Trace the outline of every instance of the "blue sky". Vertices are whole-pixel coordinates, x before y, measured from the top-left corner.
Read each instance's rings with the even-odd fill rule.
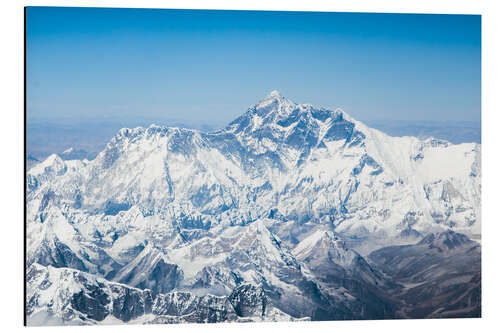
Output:
[[[410,120],[455,120],[480,121],[481,98],[481,17],[476,15],[436,15],[214,11],[29,7],[27,11],[27,87],[28,121],[92,122],[128,120],[132,122],[148,121],[164,124],[174,119],[185,122],[228,123],[275,88],[294,101],[335,108],[340,107],[359,120],[387,119]]]

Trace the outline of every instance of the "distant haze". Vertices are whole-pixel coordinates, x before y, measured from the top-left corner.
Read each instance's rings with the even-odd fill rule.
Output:
[[[69,148],[85,151],[77,157],[93,159],[105,146],[120,128],[127,127],[147,126],[151,124],[146,121],[140,122],[129,122],[123,121],[119,122],[85,123],[64,124],[45,122],[32,122],[27,124],[27,150],[29,155],[39,161],[54,153],[60,154]],[[415,136],[421,138],[433,137],[446,140],[456,144],[467,142],[481,143],[481,123],[471,121],[450,121],[446,122],[434,121],[413,121],[385,120],[383,121],[369,121],[365,123],[369,126],[380,130],[392,136]],[[173,121],[160,122],[156,121],[156,125],[163,125],[197,129],[210,132],[224,127],[228,123],[184,123]],[[69,157],[73,158],[76,156],[72,153]]]
[[[122,122],[129,124],[172,122],[213,126],[229,122],[274,89],[295,101],[333,108],[340,107],[360,121],[392,119],[407,121],[480,121],[481,63],[481,17],[476,15],[435,15],[226,11],[120,9],[28,7],[27,15],[27,121],[56,123],[68,125],[105,122],[115,124]]]

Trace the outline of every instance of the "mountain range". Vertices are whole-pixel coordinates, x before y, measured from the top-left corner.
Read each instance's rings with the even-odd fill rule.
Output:
[[[54,154],[30,168],[26,174],[27,282],[27,325],[307,320],[331,320],[460,317],[481,316],[481,145],[476,143],[455,144],[434,138],[392,137],[351,118],[345,112],[296,103],[274,91],[224,128],[213,132],[154,125],[120,130],[94,159],[68,159]]]

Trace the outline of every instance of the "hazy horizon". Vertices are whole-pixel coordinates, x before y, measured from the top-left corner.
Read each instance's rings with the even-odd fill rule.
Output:
[[[481,101],[481,18],[477,15],[392,14],[360,13],[238,11],[34,7],[27,8],[27,121],[65,122],[128,121],[162,121],[172,119],[187,123],[223,123],[233,119],[274,89],[296,102],[343,109],[354,118],[363,121],[375,119],[480,121]]]
[[[155,121],[113,121],[61,123],[42,121],[27,122],[27,147],[28,155],[38,159],[43,159],[53,153],[59,154],[68,148],[81,149],[85,150],[85,158],[92,158],[103,149],[109,140],[122,128],[147,127],[153,125],[189,128],[210,132],[223,128],[233,119],[226,122],[214,123],[205,122],[191,123],[177,120]],[[361,121],[371,127],[382,131],[392,136],[414,136],[422,138],[432,137],[449,141],[456,144],[468,142],[481,143],[481,123],[473,121],[427,121],[395,120],[384,119],[376,120]]]

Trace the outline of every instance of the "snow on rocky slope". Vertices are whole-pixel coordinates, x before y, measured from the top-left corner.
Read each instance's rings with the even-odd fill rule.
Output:
[[[429,234],[452,230],[479,241],[481,226],[480,202],[481,192],[480,144],[453,145],[446,141],[431,139],[422,141],[412,137],[390,137],[355,120],[339,109],[334,111],[305,104],[296,104],[274,91],[223,129],[210,133],[180,128],[152,126],[120,130],[94,160],[64,160],[55,154],[31,168],[27,174],[27,264],[38,269],[42,266],[77,270],[107,281],[150,292],[155,297],[173,292],[187,292],[200,297],[228,297],[238,286],[248,284],[260,286],[271,304],[279,311],[296,318],[327,319],[390,318],[396,313],[386,290],[402,288],[363,258],[373,251],[392,245],[414,244]],[[185,313],[174,318],[150,319],[157,322],[180,322]],[[83,322],[101,322],[86,316]],[[41,310],[48,323],[47,310],[41,306]]]
[[[196,323],[230,321],[261,321],[265,319],[271,319],[275,321],[289,321],[295,319],[270,305],[262,289],[250,284],[241,285],[233,290],[228,296],[206,296],[200,297],[188,292],[176,292],[154,295],[148,290],[143,290],[112,282],[74,269],[47,267],[33,263],[27,273],[27,305],[28,325],[36,326],[43,325],[84,325],[101,323],[106,324],[135,323],[171,323],[192,322]]]

